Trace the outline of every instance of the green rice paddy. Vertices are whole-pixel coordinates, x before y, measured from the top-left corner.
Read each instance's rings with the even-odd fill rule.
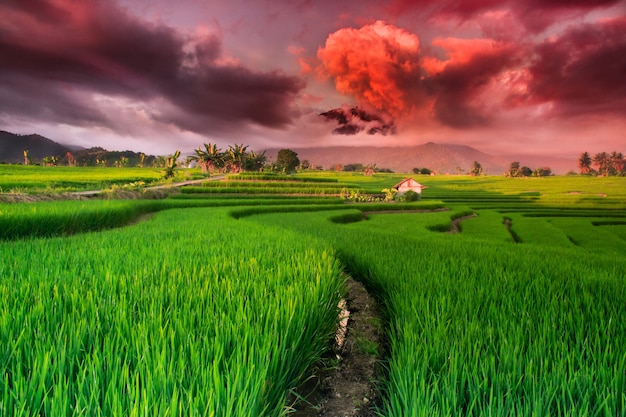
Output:
[[[246,181],[246,194],[200,192],[176,194],[161,200],[106,200],[0,204],[0,416],[122,415],[288,416],[294,398],[288,394],[308,377],[332,340],[337,319],[337,303],[343,295],[343,271],[362,281],[383,307],[387,346],[379,357],[385,370],[380,382],[382,401],[377,410],[381,416],[617,416],[626,415],[626,178],[554,177],[525,179],[492,177],[414,177],[428,187],[417,203],[352,203],[331,194],[298,192],[335,186],[377,194],[402,179],[389,173],[365,177],[352,174],[307,173],[285,178],[228,178],[228,182]],[[459,233],[448,233],[452,220],[475,213],[461,223]],[[154,215],[132,226],[122,227],[150,213]]]

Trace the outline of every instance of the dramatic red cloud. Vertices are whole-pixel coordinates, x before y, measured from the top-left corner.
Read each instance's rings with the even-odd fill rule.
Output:
[[[337,90],[341,93],[354,96],[360,104],[369,106],[381,112],[395,117],[410,113],[422,100],[422,91],[420,87],[421,70],[419,60],[420,48],[417,36],[395,26],[379,21],[358,29],[349,28],[341,29],[328,36],[325,45],[319,49],[317,55],[322,64],[321,73],[333,77]]]
[[[395,26],[379,21],[358,29],[341,29],[329,36],[324,47],[318,50],[318,57],[322,62],[321,72],[334,78],[337,90],[341,93],[355,97],[358,101],[394,118],[414,116],[432,111],[435,118],[443,124],[455,127],[464,127],[488,123],[488,117],[483,113],[481,104],[474,99],[502,72],[516,64],[519,50],[509,44],[483,39],[459,39],[455,38],[435,39],[432,45],[443,49],[446,55],[444,60],[421,55],[417,36]]]
[[[525,108],[539,117],[563,117],[604,114],[625,115],[626,105],[626,16],[571,27],[561,34],[536,44],[490,39],[435,38],[428,47],[429,51],[442,57],[424,55],[420,50],[417,36],[395,26],[380,21],[357,29],[340,29],[329,36],[324,47],[318,51],[322,72],[335,80],[337,90],[387,115],[416,121],[427,112],[441,124],[456,128],[488,125],[508,111]],[[544,104],[550,104],[539,112],[532,110]]]
[[[259,72],[223,58],[221,38],[215,34],[182,32],[160,23],[151,23],[135,17],[114,2],[58,0],[43,1],[21,0],[0,4],[1,23],[0,28],[0,75],[3,81],[0,87],[0,113],[34,116],[52,122],[73,124],[114,123],[114,118],[101,112],[93,97],[99,95],[139,101],[166,100],[173,114],[164,114],[162,109],[148,109],[148,114],[163,121],[174,121],[191,130],[202,131],[219,124],[250,122],[272,127],[284,126],[292,121],[291,105],[305,85],[299,78],[285,75],[281,72]]]

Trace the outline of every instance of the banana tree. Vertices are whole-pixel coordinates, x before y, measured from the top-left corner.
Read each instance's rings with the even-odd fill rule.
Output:
[[[195,155],[192,156],[191,159],[197,161],[197,163],[201,165],[202,171],[204,173],[213,173],[217,168],[217,170],[221,169],[224,165],[224,155],[221,150],[222,149],[217,148],[217,144],[204,143],[204,151],[199,146],[195,151]]]
[[[248,154],[247,151],[248,146],[233,144],[235,145],[230,145],[226,153],[228,158],[227,164],[231,172],[237,173],[242,172],[243,162]]]

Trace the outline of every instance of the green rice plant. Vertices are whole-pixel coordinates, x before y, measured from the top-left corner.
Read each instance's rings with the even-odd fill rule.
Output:
[[[623,415],[626,411],[626,355],[621,345],[626,335],[626,283],[623,278],[626,267],[625,258],[597,252],[592,253],[574,246],[561,248],[539,245],[503,245],[500,240],[429,232],[429,226],[438,222],[445,212],[375,215],[366,222],[336,224],[329,221],[337,212],[258,215],[250,218],[262,224],[291,229],[325,238],[336,247],[338,255],[351,273],[366,283],[384,307],[390,347],[383,403],[379,413],[385,416],[483,416],[540,415],[563,416],[594,415]]]
[[[348,210],[344,210],[339,214],[329,217],[330,222],[345,224],[355,222],[362,221],[364,217],[363,213],[359,210],[353,209]]]
[[[552,224],[549,218],[534,217],[530,217],[523,214],[515,213],[507,213],[507,217],[511,219],[511,230],[518,239],[518,243],[542,245],[550,247],[571,247],[572,243],[564,232],[559,228]]]
[[[334,183],[338,182],[338,178],[333,178],[314,176],[304,176],[300,174],[296,175],[290,175],[271,173],[244,172],[244,173],[226,175],[227,180],[243,180],[266,181],[286,181],[305,182],[328,183]]]
[[[626,254],[626,242],[605,229],[593,225],[592,221],[588,219],[584,219],[570,217],[566,218],[553,218],[549,222],[561,230],[566,234],[572,243],[585,249],[591,251],[598,251],[604,253],[622,256]]]
[[[112,185],[120,185],[141,182],[148,184],[158,181],[161,176],[157,169],[145,168],[78,167],[71,167],[63,166],[53,167],[10,165],[0,165],[0,192],[8,192],[13,189],[18,189],[28,192],[34,192],[51,191],[56,192],[99,189],[108,188]]]
[[[607,231],[615,235],[624,240],[626,240],[626,224],[594,224],[594,226],[600,226],[602,229]]]
[[[489,210],[482,210],[478,212],[476,217],[467,219],[460,224],[462,235],[477,239],[485,239],[493,242],[512,243],[515,241],[511,234],[507,228],[503,215],[497,212]]]
[[[265,187],[257,186],[247,186],[239,185],[234,187],[226,186],[216,186],[212,185],[199,187],[187,186],[180,190],[184,193],[201,193],[208,194],[212,193],[245,194],[296,194],[319,195],[336,195],[340,194],[342,188],[314,186],[316,187],[304,186]]]
[[[249,223],[244,226],[227,216],[227,209],[202,209],[169,210],[156,215],[152,221],[126,228],[63,238],[25,240],[0,243],[0,391],[0,414],[8,417],[20,415],[127,415],[286,416],[288,391],[305,378],[311,365],[320,358],[334,335],[338,312],[337,303],[343,294],[342,268],[327,244],[286,230]]]

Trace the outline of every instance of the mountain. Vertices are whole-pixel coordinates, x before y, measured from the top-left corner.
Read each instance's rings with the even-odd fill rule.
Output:
[[[413,168],[427,168],[442,174],[448,174],[467,173],[472,169],[474,161],[478,161],[481,165],[485,174],[500,175],[510,167],[511,162],[516,161],[532,169],[549,166],[553,173],[562,174],[577,168],[575,161],[552,157],[525,155],[518,155],[496,156],[487,154],[469,146],[452,144],[441,144],[429,142],[421,145],[398,147],[385,147],[365,146],[361,147],[339,146],[320,148],[289,148],[297,153],[300,160],[308,160],[312,166],[321,166],[325,169],[329,169],[338,164],[343,165],[360,163],[366,165],[375,163],[378,168],[387,168],[397,172],[413,172]],[[265,154],[274,161],[279,149],[268,149]]]
[[[25,135],[20,135],[0,130],[0,163],[24,163],[24,151],[28,149],[31,162],[37,164],[45,157],[55,156],[61,166],[68,163],[66,155],[70,151],[76,163],[80,166],[91,166],[96,165],[98,161],[105,161],[106,166],[115,166],[122,158],[126,158],[126,166],[136,166],[140,163],[149,167],[155,159],[155,155],[143,155],[139,152],[127,151],[109,151],[100,147],[94,147],[86,149],[81,147],[63,145],[37,134]]]
[[[55,156],[59,157],[64,156],[67,152],[75,149],[58,143],[37,134],[25,135],[20,135],[4,131],[0,131],[0,162],[11,163],[20,163],[24,161],[24,151],[27,149],[32,160],[37,161],[48,156]]]
[[[399,147],[351,146],[338,146],[318,148],[289,148],[297,153],[300,160],[308,160],[312,166],[321,166],[325,169],[330,169],[336,165],[359,164],[376,164],[377,168],[386,168],[398,172],[410,173],[415,168],[427,168],[442,174],[468,173],[472,168],[474,161],[479,161],[485,174],[500,175],[509,168],[511,162],[518,161],[522,165],[534,169],[549,166],[554,174],[564,174],[571,170],[577,170],[577,161],[554,157],[538,155],[512,155],[496,156],[484,153],[470,146],[451,144],[441,144],[429,142],[421,145]],[[139,162],[140,154],[132,151],[113,152],[100,148],[78,149],[63,145],[39,135],[19,135],[0,130],[0,162],[13,163],[23,163],[23,150],[29,150],[31,159],[36,162],[47,156],[63,157],[70,150],[80,165],[94,165],[96,159],[107,160],[107,165],[111,165],[122,157],[128,158],[128,166],[134,166]],[[266,156],[275,161],[279,149],[266,149]],[[145,163],[148,167],[155,157],[151,155],[145,155]]]

